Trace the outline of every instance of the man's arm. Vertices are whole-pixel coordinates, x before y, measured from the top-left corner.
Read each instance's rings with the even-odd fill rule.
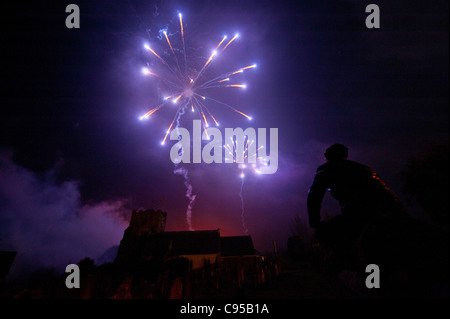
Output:
[[[307,207],[310,227],[315,228],[319,225],[320,221],[320,214],[322,203],[323,198],[327,187],[323,170],[319,167],[316,173],[313,183],[310,188],[308,193],[307,202]]]

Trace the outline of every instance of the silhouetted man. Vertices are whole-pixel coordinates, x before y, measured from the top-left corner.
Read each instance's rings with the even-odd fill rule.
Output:
[[[348,252],[349,246],[356,242],[366,224],[375,218],[384,217],[401,216],[405,214],[403,207],[397,197],[371,168],[347,159],[348,155],[348,148],[340,144],[334,144],[325,151],[326,163],[318,167],[313,183],[309,190],[307,201],[308,214],[310,226],[316,229],[316,236],[319,241],[341,251]],[[341,207],[342,214],[335,217],[330,221],[322,222],[320,214],[322,201],[326,190],[338,201]]]

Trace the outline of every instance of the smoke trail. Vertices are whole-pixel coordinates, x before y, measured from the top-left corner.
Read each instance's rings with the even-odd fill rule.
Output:
[[[248,235],[248,230],[246,226],[244,212],[245,212],[244,207],[243,189],[244,183],[244,179],[242,176],[241,181],[241,186],[239,195],[241,200],[241,218],[242,224],[244,231],[245,234]]]
[[[189,178],[187,169],[183,167],[178,168],[178,164],[174,164],[175,167],[174,174],[178,174],[184,176],[184,184],[186,188],[186,192],[185,196],[189,199],[189,203],[186,212],[186,219],[188,226],[188,230],[193,231],[194,230],[192,226],[192,209],[195,202],[196,196],[192,194],[192,185]],[[175,129],[180,139],[179,130],[178,130],[180,123],[179,123],[181,116],[185,114],[186,105],[180,110],[177,117]],[[181,153],[184,150],[180,149]]]
[[[182,167],[175,169],[173,173],[181,175],[184,177],[184,186],[185,184],[187,190],[185,196],[189,199],[189,203],[186,212],[186,220],[190,231],[194,230],[192,226],[192,208],[194,204],[196,197],[197,196],[192,194],[192,186],[190,182],[190,180],[188,176],[188,170],[183,167]]]

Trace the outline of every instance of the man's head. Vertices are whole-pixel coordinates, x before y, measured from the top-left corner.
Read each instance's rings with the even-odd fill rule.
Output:
[[[348,148],[345,146],[341,144],[334,144],[327,149],[324,155],[328,161],[333,161],[338,160],[347,159],[348,155]]]

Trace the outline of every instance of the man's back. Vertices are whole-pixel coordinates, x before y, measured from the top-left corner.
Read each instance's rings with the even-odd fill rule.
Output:
[[[362,217],[367,217],[377,213],[387,214],[398,209],[401,205],[397,197],[386,185],[379,177],[377,173],[370,168],[354,161],[343,159],[328,162],[320,166],[317,170],[315,178],[308,195],[308,210],[311,218],[315,219],[319,218],[321,202],[325,192],[328,189],[333,197],[338,200],[344,214],[355,215]]]

